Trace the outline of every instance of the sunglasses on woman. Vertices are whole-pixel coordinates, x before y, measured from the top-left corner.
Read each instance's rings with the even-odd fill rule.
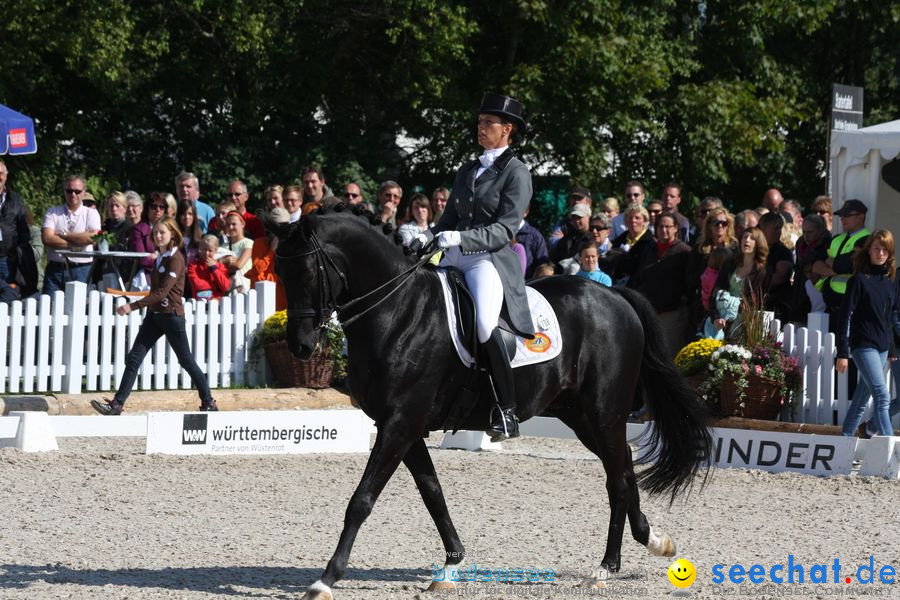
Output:
[[[728,225],[728,221],[724,221],[716,220],[718,221],[713,221],[711,225],[714,227],[727,227]]]

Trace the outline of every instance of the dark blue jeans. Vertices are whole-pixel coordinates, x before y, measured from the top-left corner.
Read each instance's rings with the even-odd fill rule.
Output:
[[[202,405],[207,405],[213,400],[206,376],[194,360],[190,350],[186,332],[184,317],[171,314],[159,314],[148,311],[133,345],[126,358],[126,368],[118,389],[114,397],[115,401],[124,404],[131,392],[141,364],[144,358],[160,337],[164,335],[177,356],[179,363],[188,373],[199,394]]]
[[[15,273],[13,272],[12,265],[10,259],[6,256],[0,256],[0,279],[8,283],[15,283]]]
[[[52,261],[48,261],[45,271],[42,294],[51,295],[57,290],[65,291],[65,284],[71,281],[79,281],[84,283],[88,283],[92,266],[92,263],[70,265],[71,277],[70,277],[65,264]]]

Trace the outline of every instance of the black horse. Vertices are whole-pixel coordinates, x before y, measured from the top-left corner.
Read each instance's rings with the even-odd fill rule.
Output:
[[[439,278],[431,267],[415,268],[389,231],[367,212],[339,205],[332,210],[310,214],[297,224],[272,225],[281,238],[276,255],[276,271],[286,287],[288,302],[287,342],[294,355],[307,359],[319,344],[321,325],[334,308],[345,326],[349,356],[348,381],[352,397],[377,425],[377,435],[364,474],[350,500],[338,545],[321,578],[309,587],[304,599],[332,599],[331,586],[343,576],[357,532],[401,461],[409,469],[438,530],[447,554],[446,568],[458,566],[464,554],[424,440],[429,431],[443,430],[472,372],[460,361],[449,338]],[[563,353],[548,362],[516,368],[519,420],[538,415],[557,417],[575,432],[581,442],[601,459],[607,475],[607,488],[611,510],[606,547],[601,567],[613,573],[620,569],[620,552],[626,515],[634,538],[656,555],[674,556],[675,546],[667,534],[655,535],[639,506],[638,479],[649,493],[671,493],[672,498],[690,486],[699,469],[708,463],[710,436],[700,402],[666,353],[653,308],[634,291],[607,288],[580,277],[556,277],[531,283],[553,304],[563,336]],[[645,402],[655,423],[647,455],[654,463],[636,478],[631,450],[626,441],[626,420],[637,400]],[[488,421],[489,401],[480,402],[460,429],[483,430]]]

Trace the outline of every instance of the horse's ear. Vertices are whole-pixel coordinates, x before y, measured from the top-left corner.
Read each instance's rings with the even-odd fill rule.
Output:
[[[266,217],[265,224],[267,229],[282,241],[287,240],[293,233],[299,223],[290,223],[290,215],[284,208],[277,207],[272,209]]]

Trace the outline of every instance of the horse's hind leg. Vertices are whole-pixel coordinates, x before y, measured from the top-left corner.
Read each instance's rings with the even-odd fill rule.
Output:
[[[344,575],[355,538],[364,520],[369,516],[375,502],[415,439],[408,431],[412,431],[405,422],[395,420],[384,424],[380,427],[363,475],[349,502],[345,513],[344,526],[339,539],[338,545],[322,576],[309,587],[302,600],[332,600],[331,586]]]
[[[591,578],[585,581],[582,585],[592,587],[603,587],[607,574],[620,571],[621,562],[620,554],[626,516],[629,514],[629,502],[632,497],[626,476],[626,457],[630,466],[630,449],[625,440],[624,421],[608,429],[598,430],[587,423],[587,419],[583,415],[579,417],[563,417],[564,422],[574,431],[581,442],[601,459],[607,476],[606,484],[610,506],[610,515],[605,553],[600,567],[592,572]],[[631,474],[633,480],[633,470]]]
[[[444,569],[453,566],[458,566],[464,558],[464,548],[452,522],[438,478],[431,458],[423,439],[418,439],[410,448],[403,460],[404,463],[412,475],[422,498],[437,528],[443,542],[445,553]],[[455,588],[453,582],[445,579],[432,581],[429,591],[442,590],[447,590]]]
[[[580,441],[602,460],[607,476],[607,486],[611,510],[606,550],[601,564],[583,584],[590,587],[601,587],[609,572],[619,572],[621,565],[621,546],[624,530],[624,520],[627,515],[632,535],[636,541],[647,547],[652,554],[662,556],[674,556],[676,546],[667,533],[660,536],[654,534],[645,516],[641,511],[639,491],[633,465],[631,450],[627,443],[624,428],[612,434],[612,429],[599,431],[595,437],[594,429],[583,415],[579,417],[563,417],[564,421],[576,434]]]
[[[638,542],[647,547],[651,554],[658,556],[674,556],[676,551],[675,544],[668,534],[664,533],[660,536],[656,535],[652,530],[646,517],[640,508],[640,497],[631,454],[630,450],[627,454],[627,460],[625,472],[625,478],[629,488],[628,511],[628,517],[633,538]]]

